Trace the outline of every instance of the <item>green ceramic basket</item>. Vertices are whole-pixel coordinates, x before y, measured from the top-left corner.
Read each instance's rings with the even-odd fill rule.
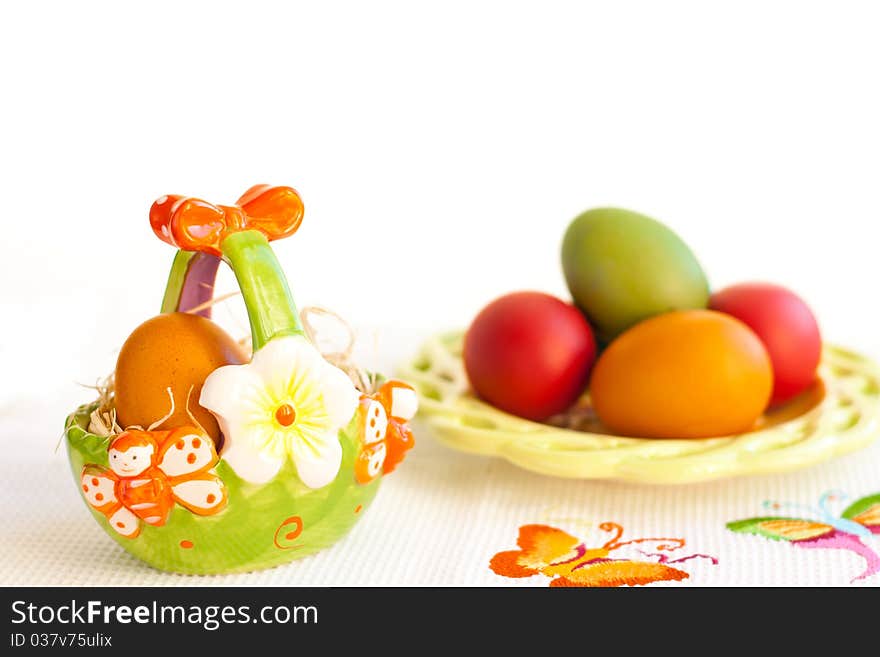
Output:
[[[295,464],[289,458],[274,478],[264,483],[252,483],[239,476],[220,451],[219,461],[211,472],[222,480],[228,494],[226,508],[214,515],[199,515],[176,503],[163,526],[144,524],[136,538],[126,538],[112,529],[105,514],[89,506],[96,521],[125,550],[157,569],[187,574],[210,574],[244,572],[275,566],[315,553],[341,539],[364,513],[377,492],[382,472],[376,473],[367,484],[358,482],[355,467],[364,450],[358,409],[348,426],[338,432],[343,455],[336,479],[319,488],[310,488],[299,478]],[[174,260],[161,312],[170,312],[198,307],[213,296],[214,279],[221,259],[227,262],[236,274],[249,315],[255,352],[275,337],[303,333],[284,275],[271,249],[264,230],[239,230],[218,241],[222,257],[210,253],[180,250]],[[78,488],[83,481],[83,467],[88,464],[108,468],[108,448],[114,436],[103,437],[89,432],[90,414],[98,405],[83,405],[68,417],[65,429],[67,453]],[[153,226],[164,240],[169,231],[162,232]],[[210,307],[198,312],[208,317]]]
[[[96,520],[115,541],[127,551],[155,568],[165,571],[192,574],[216,574],[245,572],[276,566],[314,553],[334,543],[348,532],[371,502],[379,486],[379,478],[367,485],[358,485],[353,475],[346,477],[342,473],[352,473],[358,443],[353,426],[339,435],[344,450],[340,474],[333,483],[321,489],[312,490],[302,485],[290,463],[270,483],[257,485],[241,480],[221,457],[216,471],[226,485],[229,497],[226,510],[215,516],[198,516],[179,506],[175,506],[167,523],[161,527],[144,526],[137,539],[128,539],[114,532],[103,515],[89,507]],[[107,466],[107,449],[110,439],[91,434],[86,429],[93,406],[82,406],[68,418],[66,432],[67,452],[75,480],[78,486],[83,465],[93,463]]]

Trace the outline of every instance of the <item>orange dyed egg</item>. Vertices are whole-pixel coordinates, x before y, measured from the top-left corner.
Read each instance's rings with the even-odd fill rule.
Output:
[[[596,363],[590,383],[591,399],[598,417],[615,434],[651,438],[697,438],[730,435],[750,430],[766,408],[772,392],[773,372],[767,351],[755,333],[743,323],[725,314],[706,310],[692,310],[666,313],[639,323],[612,342]]]
[[[191,398],[189,410],[218,446],[220,435],[220,429],[213,415],[197,403],[205,377],[220,366],[247,362],[246,355],[236,341],[212,321],[197,315],[176,312],[159,315],[141,324],[127,339],[120,351],[115,372],[115,392],[117,416],[120,425],[124,427],[136,425],[146,428],[169,413],[171,406],[168,391],[169,387],[174,400],[174,413],[158,428],[171,429],[193,423],[187,411],[187,397]]]

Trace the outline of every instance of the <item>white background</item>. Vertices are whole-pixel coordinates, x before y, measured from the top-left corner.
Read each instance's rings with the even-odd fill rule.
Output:
[[[566,294],[557,253],[569,219],[591,206],[619,204],[667,222],[692,246],[715,287],[740,280],[769,278],[802,293],[818,316],[827,339],[880,357],[877,267],[880,156],[879,11],[873,2],[620,2],[264,3],[4,3],[0,12],[0,184],[2,195],[0,358],[0,405],[3,448],[63,473],[63,456],[51,456],[65,413],[90,395],[75,382],[90,383],[113,368],[116,350],[135,325],[157,312],[173,251],[151,234],[146,213],[154,197],[175,192],[227,204],[255,182],[294,185],[305,199],[306,217],[299,233],[275,247],[299,305],[315,303],[336,309],[371,338],[364,357],[388,365],[405,357],[428,333],[464,325],[483,304],[501,293],[527,287]],[[233,312],[217,312],[233,331],[245,329]]]

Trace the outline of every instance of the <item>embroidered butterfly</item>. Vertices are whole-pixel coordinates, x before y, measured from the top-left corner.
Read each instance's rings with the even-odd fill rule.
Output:
[[[133,539],[139,535],[142,522],[155,526],[164,526],[176,502],[198,515],[213,515],[226,506],[227,491],[222,481],[212,469],[218,461],[213,441],[203,430],[187,426],[168,431],[128,430],[117,435],[108,446],[109,468],[94,464],[85,464],[81,474],[82,491],[88,504],[105,516],[112,527],[122,536]]]
[[[848,497],[840,491],[828,491],[821,496],[817,507],[790,503],[764,502],[764,508],[773,511],[789,509],[798,511],[814,518],[806,519],[777,515],[757,517],[731,522],[726,525],[731,531],[758,535],[773,540],[781,540],[789,542],[800,548],[816,548],[848,550],[862,557],[866,563],[866,570],[851,581],[864,579],[880,572],[880,556],[862,541],[874,534],[880,534],[880,494],[864,497],[851,504],[840,514],[834,513],[831,508],[832,503],[845,501]]]
[[[671,559],[670,553],[686,546],[683,538],[645,538],[622,541],[623,527],[615,522],[603,522],[598,528],[613,535],[600,547],[588,547],[586,543],[560,529],[546,525],[527,525],[520,527],[517,543],[520,549],[498,553],[490,560],[490,568],[497,574],[512,578],[521,578],[541,574],[551,578],[550,587],[609,587],[643,585],[660,581],[676,581],[688,578],[690,573],[672,566],[696,558],[706,558],[716,565],[718,560],[707,555],[697,554]],[[655,543],[655,552],[646,552],[634,546]]]

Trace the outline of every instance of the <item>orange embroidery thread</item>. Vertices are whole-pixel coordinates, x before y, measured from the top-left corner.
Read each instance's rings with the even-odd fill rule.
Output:
[[[717,559],[700,553],[671,560],[669,553],[685,547],[685,540],[681,538],[645,538],[622,541],[623,527],[615,522],[602,522],[598,528],[605,532],[612,532],[611,538],[598,548],[588,548],[586,543],[555,527],[536,524],[520,527],[517,543],[519,550],[499,552],[490,560],[490,568],[497,574],[512,578],[522,578],[542,574],[551,578],[550,587],[608,587],[644,585],[660,581],[678,581],[690,577],[689,572],[670,566],[696,558],[705,558],[717,565]],[[626,546],[632,546],[654,542],[656,552],[636,551],[644,557],[657,559],[653,561],[611,557],[612,553]]]

